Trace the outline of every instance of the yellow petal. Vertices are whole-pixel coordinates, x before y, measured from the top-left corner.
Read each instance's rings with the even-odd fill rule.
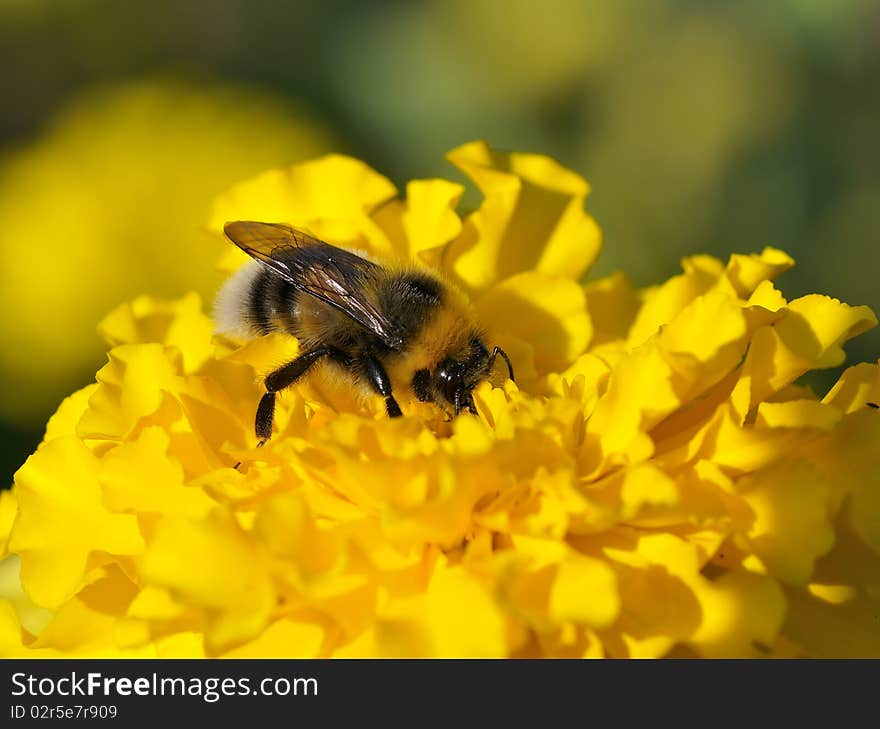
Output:
[[[660,286],[651,288],[644,292],[644,302],[629,332],[628,343],[632,348],[640,345],[657,332],[660,326],[669,322],[694,299],[711,288],[723,273],[723,267],[720,261],[709,256],[696,256],[682,260],[683,273],[670,279]]]
[[[480,208],[466,219],[461,236],[450,244],[446,258],[461,281],[473,289],[482,289],[494,282],[527,270],[579,279],[593,262],[600,248],[600,233],[595,221],[582,210],[589,187],[584,179],[546,156],[503,152],[491,149],[485,142],[473,142],[448,152],[447,158],[473,180],[485,197]]]
[[[794,400],[785,402],[766,402],[759,405],[755,422],[758,426],[772,428],[814,428],[819,430],[828,431],[832,430],[840,421],[842,414],[838,409],[813,400]]]
[[[376,253],[388,253],[388,242],[381,230],[369,217],[370,213],[395,195],[396,189],[390,181],[359,160],[339,154],[333,154],[281,169],[271,170],[236,186],[215,200],[210,225],[211,230],[221,233],[225,222],[236,220],[250,220],[285,223],[311,230],[314,234],[331,239],[339,244],[355,244],[363,236]],[[241,253],[239,257],[243,262],[245,254]]]
[[[789,589],[788,594],[789,610],[785,630],[804,650],[809,657],[822,658],[880,658],[880,634],[876,628],[877,616],[880,611],[880,599],[858,594],[852,598],[836,603],[810,594],[805,590]]]
[[[378,620],[375,651],[377,655],[392,656],[425,656],[448,658],[476,658],[505,657],[508,651],[504,617],[491,595],[488,586],[462,568],[438,568],[423,599],[390,604],[386,613]],[[466,620],[461,619],[461,615],[468,615]]]
[[[402,214],[402,224],[409,247],[405,253],[405,260],[419,260],[429,264],[435,265],[440,263],[439,257],[433,260],[423,255],[443,246],[459,234],[462,226],[461,221],[455,209],[464,191],[463,186],[440,179],[415,180],[408,183],[406,190],[406,206]]]
[[[0,492],[0,560],[6,556],[8,540],[18,511],[18,502],[14,491],[5,489]]]
[[[585,287],[588,309],[593,322],[594,333],[591,343],[593,347],[610,341],[625,340],[641,305],[638,295],[624,274],[619,271],[610,276],[588,283]]]
[[[64,603],[34,643],[34,648],[53,649],[68,657],[111,658],[155,657],[155,652],[151,644],[133,648],[122,648],[116,643],[118,622],[116,618],[90,606],[77,597]]]
[[[670,362],[675,368],[681,382],[677,389],[689,400],[718,382],[739,364],[748,346],[748,324],[745,312],[733,298],[725,292],[714,290],[693,300],[666,325],[658,338],[663,349],[671,355]]]
[[[615,620],[620,610],[616,574],[606,563],[589,557],[573,554],[559,564],[551,590],[548,609],[548,614],[551,619],[559,622],[572,620],[600,629],[608,626]]]
[[[701,606],[688,584],[659,564],[653,564],[636,567],[612,561],[618,576],[622,606],[620,617],[613,629],[621,633],[627,649],[623,655],[632,657],[662,656],[677,642],[691,636],[701,623]]]
[[[17,555],[9,555],[0,562],[0,600],[7,601],[14,609],[17,615],[20,626],[32,636],[39,635],[52,618],[53,614],[51,610],[35,605],[22,588],[20,579],[21,561]]]
[[[836,511],[849,495],[848,510],[852,527],[869,548],[880,554],[880,449],[877,445],[880,440],[880,414],[872,408],[862,408],[843,417],[839,426],[824,440],[815,444],[805,454],[822,472],[832,485],[832,511]]]
[[[0,658],[7,659],[26,655],[26,648],[24,644],[22,630],[15,609],[8,600],[0,598]]]
[[[264,628],[275,603],[275,593],[266,567],[254,545],[229,517],[218,511],[199,521],[167,517],[160,522],[143,558],[141,572],[147,583],[168,589],[183,602],[204,608],[207,620],[206,635],[209,645],[220,648],[252,638]]]
[[[774,645],[785,615],[785,598],[782,590],[772,578],[741,571],[724,573],[714,580],[707,579],[701,572],[699,553],[695,546],[671,534],[656,533],[630,534],[619,532],[620,544],[611,543],[603,549],[609,558],[641,570],[655,564],[685,585],[699,605],[699,624],[686,641],[704,657],[758,657],[765,653],[760,646]],[[688,620],[681,627],[692,627]],[[629,608],[624,603],[624,616]]]
[[[786,600],[783,591],[775,581],[765,576],[739,571],[726,573],[713,582],[707,584],[698,592],[703,618],[702,623],[689,642],[704,658],[752,658],[766,656],[769,647],[774,645],[785,618]]]
[[[770,465],[784,457],[801,443],[804,437],[803,431],[795,428],[769,428],[758,425],[742,425],[740,416],[732,406],[720,408],[701,433],[702,441],[698,448],[701,456],[722,467],[741,472],[755,471]]]
[[[49,419],[43,441],[48,441],[61,436],[75,435],[79,421],[83,414],[87,410],[89,402],[99,385],[94,383],[78,390],[63,400],[56,411]]]
[[[830,485],[821,472],[806,461],[790,460],[738,481],[737,488],[756,516],[747,536],[752,549],[774,576],[787,583],[805,585],[812,573],[815,560],[832,548],[834,536],[828,513]]]
[[[201,298],[190,292],[179,300],[161,300],[148,296],[141,296],[116,308],[102,320],[98,327],[99,333],[112,348],[123,344],[156,343],[175,347],[181,351],[185,371],[190,372],[197,370],[210,356],[214,350],[211,340],[214,327],[212,320],[202,312]]]
[[[731,255],[726,270],[727,277],[733,285],[738,295],[744,299],[748,299],[762,282],[773,280],[794,265],[794,260],[783,251],[768,246],[759,254],[742,255],[738,254]]]
[[[83,437],[97,437],[121,439],[129,434],[141,418],[156,412],[162,403],[163,391],[175,391],[182,366],[179,351],[157,344],[123,345],[112,350],[108,356],[109,362],[97,374],[99,386],[89,398],[89,406],[77,425],[77,434]]]
[[[158,637],[154,643],[157,658],[205,658],[204,636],[200,633],[189,631]]]
[[[342,545],[339,538],[329,531],[317,528],[312,514],[303,496],[296,491],[271,497],[262,504],[254,525],[254,534],[275,554],[286,560],[307,576],[323,573],[332,570],[341,556]]]
[[[616,574],[606,562],[574,550],[564,542],[556,539],[536,538],[518,534],[512,538],[517,553],[510,555],[500,554],[498,558],[501,569],[498,578],[498,591],[505,604],[527,621],[530,626],[542,633],[553,632],[571,622],[598,629],[607,627],[616,619],[621,609]]]
[[[842,344],[847,340],[875,326],[878,320],[867,306],[853,307],[825,296],[809,295],[791,302],[783,312],[783,316],[770,327],[763,327],[755,332],[743,369],[744,376],[750,380],[750,408],[780,390],[810,369],[834,367],[842,363],[844,358]]]
[[[293,618],[285,618],[272,623],[254,640],[237,647],[223,654],[224,657],[233,658],[311,658],[320,656],[328,631],[319,621],[307,622]]]
[[[137,594],[129,605],[126,614],[131,617],[147,620],[170,620],[178,617],[185,611],[185,607],[173,599],[168,591],[162,588],[148,585]]]
[[[172,514],[197,517],[205,515],[216,504],[200,488],[184,486],[182,469],[179,463],[169,458],[168,452],[170,437],[157,426],[144,429],[136,441],[120,445],[105,456],[100,465],[99,478],[104,488],[104,502],[110,510],[117,512],[143,513],[148,512]]]
[[[19,514],[13,527],[8,549],[20,555],[22,563],[22,584],[36,604],[55,608],[77,591],[85,574],[87,559],[94,552],[102,552],[112,555],[140,555],[144,546],[135,516],[111,514],[105,507],[98,478],[99,464],[94,455],[75,437],[62,437],[43,445],[16,474],[16,493],[19,504]]]
[[[530,272],[516,275],[492,287],[476,304],[479,320],[488,327],[499,344],[506,347],[506,339],[512,337],[529,342],[533,348],[536,367],[540,373],[562,370],[584,351],[592,335],[592,326],[586,306],[586,298],[581,287],[565,278]],[[515,371],[518,363],[514,360]]]
[[[692,525],[708,530],[701,533],[689,533],[686,538],[690,541],[696,541],[698,536],[706,538],[711,535],[710,545],[706,547],[706,553],[712,555],[724,536],[735,530],[747,531],[755,517],[743,498],[733,492],[732,480],[717,466],[709,461],[700,460],[691,466],[685,466],[676,470],[673,483],[677,498],[656,511],[653,516],[643,517],[637,523],[657,526]]]
[[[551,373],[547,380],[550,387],[557,395],[576,400],[582,405],[585,415],[591,414],[599,397],[603,394],[607,384],[610,369],[607,363],[600,358],[592,354],[586,354],[580,356],[565,370],[559,374]]]
[[[443,258],[446,244],[460,234],[462,225],[456,209],[465,188],[459,184],[440,179],[411,180],[407,185],[405,200],[395,199],[380,207],[372,213],[371,219],[381,229],[388,241],[394,257],[400,264],[409,265],[414,261],[439,269],[443,268]]]
[[[618,363],[611,375],[607,391],[598,401],[587,426],[583,467],[586,475],[597,476],[613,463],[634,463],[647,459],[653,453],[653,444],[647,435],[647,431],[680,405],[682,400],[673,385],[673,372],[655,342],[650,342],[634,350]],[[598,448],[594,453],[590,452],[591,445]]]
[[[651,508],[674,506],[679,503],[679,491],[675,482],[659,469],[647,464],[627,469],[621,486],[620,495],[622,515],[625,520],[633,519],[639,516],[645,517],[643,512],[647,511],[649,516]]]
[[[861,363],[845,370],[838,381],[828,392],[823,401],[846,413],[850,413],[865,407],[870,403],[874,405],[880,405],[880,365],[867,363]]]
[[[763,308],[771,312],[775,312],[787,306],[788,302],[779,290],[769,281],[762,281],[757,287],[748,300],[749,305]]]
[[[818,560],[813,581],[807,588],[787,588],[789,607],[784,632],[801,647],[806,655],[819,658],[880,658],[880,632],[877,627],[877,617],[880,612],[880,555],[864,544],[848,525],[844,514],[836,522],[836,541],[832,551]]]

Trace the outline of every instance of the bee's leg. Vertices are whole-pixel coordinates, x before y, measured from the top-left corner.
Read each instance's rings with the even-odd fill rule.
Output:
[[[257,447],[262,447],[266,441],[270,438],[273,424],[276,399],[276,394],[273,390],[264,394],[261,399],[257,409],[255,421],[255,435],[260,439]]]
[[[258,406],[255,419],[255,434],[259,440],[257,447],[262,447],[271,436],[274,417],[277,392],[293,384],[300,378],[317,362],[324,357],[329,357],[347,366],[351,366],[351,360],[344,352],[332,347],[320,347],[305,353],[266,376],[264,383],[267,391],[262,397]],[[233,468],[237,469],[242,462],[237,462]]]
[[[402,415],[402,412],[392,393],[391,382],[386,372],[381,364],[373,355],[366,353],[361,359],[360,363],[364,374],[376,392],[385,397],[386,411],[389,417],[398,417]]]
[[[479,415],[478,411],[476,408],[472,393],[468,392],[464,399],[462,403],[469,413],[475,415]]]
[[[325,357],[329,357],[346,365],[350,365],[350,358],[341,351],[332,347],[320,347],[305,353],[266,376],[264,383],[267,391],[262,397],[257,409],[255,424],[255,432],[260,441],[258,447],[262,446],[271,436],[272,426],[274,418],[276,393],[292,385],[299,379],[317,362]]]
[[[428,369],[421,369],[415,372],[412,383],[412,388],[417,398],[421,402],[430,402],[433,398],[431,389],[430,372]]]

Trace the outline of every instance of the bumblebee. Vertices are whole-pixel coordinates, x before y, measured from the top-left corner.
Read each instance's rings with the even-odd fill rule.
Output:
[[[279,331],[296,337],[302,353],[264,378],[265,390],[256,411],[255,432],[261,445],[271,437],[277,393],[297,382],[320,362],[341,369],[364,391],[384,396],[387,415],[394,418],[403,414],[393,393],[407,387],[419,401],[436,403],[456,416],[463,410],[476,414],[471,390],[488,377],[499,355],[505,361],[511,381],[515,375],[508,355],[497,345],[489,352],[467,297],[455,286],[442,280],[436,273],[413,267],[388,267],[322,241],[289,225],[249,221],[226,222],[224,234],[254,260],[237,271],[220,289],[214,310],[219,333],[247,339]]]

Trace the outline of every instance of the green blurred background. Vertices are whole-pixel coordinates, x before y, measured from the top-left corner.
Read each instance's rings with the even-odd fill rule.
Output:
[[[143,292],[175,297],[195,287],[207,300],[216,284],[217,243],[203,231],[212,195],[256,172],[333,150],[355,154],[402,185],[408,178],[455,175],[442,156],[449,148],[480,137],[501,148],[548,153],[583,174],[594,187],[587,206],[604,230],[604,248],[593,276],[621,268],[640,286],[677,273],[681,256],[706,251],[723,257],[772,245],[788,250],[799,264],[779,282],[788,297],[816,291],[880,310],[876,260],[880,198],[880,8],[877,0],[702,0],[448,0],[444,2],[257,2],[250,0],[0,0],[0,252],[5,345],[0,352],[0,483],[5,485],[41,437],[46,420],[66,394],[91,381],[105,356],[94,326],[114,305]],[[880,335],[874,331],[848,346],[851,360],[875,360],[880,350]]]

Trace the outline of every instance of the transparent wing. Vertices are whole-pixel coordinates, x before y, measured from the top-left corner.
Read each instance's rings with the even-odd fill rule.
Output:
[[[323,242],[304,232],[284,224],[249,221],[235,221],[224,224],[224,232],[228,238],[246,253],[300,290],[343,312],[369,331],[380,337],[389,347],[398,348],[402,342],[394,333],[392,323],[369,299],[368,295],[380,269],[377,265],[348,251]]]

